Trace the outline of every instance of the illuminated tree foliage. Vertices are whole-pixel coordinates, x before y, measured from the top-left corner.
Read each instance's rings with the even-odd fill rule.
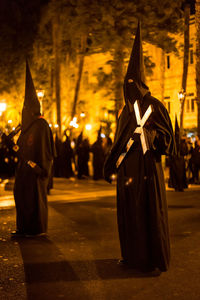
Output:
[[[103,81],[114,93],[113,98],[115,102],[116,113],[122,104],[122,87],[124,75],[124,66],[130,53],[137,24],[138,18],[141,20],[143,40],[149,42],[158,46],[169,52],[173,51],[176,52],[176,41],[169,37],[169,32],[175,33],[182,30],[181,11],[181,6],[182,0],[170,1],[172,0],[115,0],[111,1],[103,0],[99,1],[95,0],[51,0],[47,1],[37,0],[32,1],[20,0],[2,0],[1,8],[1,24],[0,41],[1,45],[0,50],[0,66],[1,72],[0,87],[0,91],[7,90],[7,92],[12,85],[16,85],[23,72],[25,55],[32,59],[32,66],[35,67],[37,86],[43,85],[47,91],[47,97],[52,100],[53,91],[56,87],[56,76],[59,76],[59,64],[64,64],[67,71],[67,64],[73,61],[79,66],[79,76],[76,76],[77,79],[72,107],[72,116],[75,114],[79,91],[82,72],[84,67],[84,57],[93,53],[104,52],[111,52],[113,60],[108,62],[112,67],[112,74]],[[55,44],[57,48],[57,64],[55,64]],[[59,33],[55,35],[55,21]],[[56,97],[59,93],[59,86],[57,86],[58,91]],[[35,57],[33,54],[33,44]],[[97,88],[101,88],[101,84]]]

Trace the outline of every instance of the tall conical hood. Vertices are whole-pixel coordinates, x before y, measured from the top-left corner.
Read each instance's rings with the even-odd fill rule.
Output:
[[[26,61],[26,70],[25,89],[25,95],[23,108],[22,113],[22,131],[24,131],[40,114],[40,103],[37,96],[35,88],[33,82],[29,66],[28,61]]]
[[[141,100],[149,91],[149,90],[146,84],[145,74],[144,69],[144,63],[142,46],[141,29],[140,21],[138,21],[138,24],[135,38],[130,58],[124,82],[124,94],[126,103],[128,99],[132,104],[136,99]]]
[[[178,156],[180,153],[180,129],[178,124],[177,115],[175,115],[175,139],[177,151]]]
[[[102,139],[101,135],[102,131],[102,126],[100,126],[100,127],[97,134],[97,140],[101,140]]]
[[[33,82],[29,66],[28,61],[26,61],[26,78],[25,89],[25,93],[24,106],[33,113],[36,114],[40,114],[40,103],[37,96],[35,88]]]

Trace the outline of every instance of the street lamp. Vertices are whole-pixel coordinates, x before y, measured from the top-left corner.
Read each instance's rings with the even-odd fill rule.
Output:
[[[44,90],[37,90],[37,95],[40,102],[41,108],[41,114],[43,114],[43,102],[44,94]]]
[[[184,100],[185,96],[185,92],[183,88],[179,93],[178,91],[178,98],[180,101],[180,102]]]
[[[7,104],[5,102],[0,102],[0,117],[5,110],[6,112]]]
[[[180,132],[182,136],[183,126],[183,113],[185,100],[186,94],[183,88],[182,88],[180,92],[178,94],[178,98],[180,102]]]

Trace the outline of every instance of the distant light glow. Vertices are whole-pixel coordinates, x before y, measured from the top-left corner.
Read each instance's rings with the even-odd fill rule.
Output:
[[[1,113],[5,111],[7,107],[7,104],[4,102],[0,102],[0,111]]]
[[[106,137],[104,133],[101,133],[101,137],[104,138]]]
[[[43,98],[44,96],[44,92],[45,91],[41,90],[37,92],[37,96],[40,98]]]
[[[72,121],[70,121],[70,126],[75,127],[73,128],[78,128],[79,126],[77,122],[77,117],[74,117]]]
[[[54,127],[57,128],[60,126],[57,124],[55,124]]]
[[[49,127],[52,127],[52,124],[50,122]]]
[[[12,122],[12,120],[8,120],[8,123],[11,124]]]
[[[90,124],[86,124],[85,129],[87,130],[91,130],[92,129],[92,125]]]
[[[85,113],[83,111],[80,115],[80,117],[85,117]]]
[[[74,150],[75,146],[75,142],[73,141],[71,141],[71,146]]]

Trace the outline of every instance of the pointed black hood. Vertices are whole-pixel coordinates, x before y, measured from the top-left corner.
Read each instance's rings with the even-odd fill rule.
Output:
[[[39,116],[40,116],[40,103],[37,96],[35,88],[33,82],[30,70],[28,63],[28,61],[26,61],[26,69],[25,94],[24,103],[22,111],[22,132],[27,129],[32,122]]]
[[[175,115],[175,128],[174,135],[175,133],[175,138],[177,153],[179,156],[180,152],[180,129],[178,124],[177,115]]]
[[[129,100],[132,104],[136,99],[141,100],[142,100],[145,95],[149,92],[149,89],[146,84],[145,74],[144,69],[144,63],[142,45],[141,30],[140,21],[138,21],[138,25],[134,42],[126,74],[124,82],[124,95],[126,103],[127,105]]]
[[[101,140],[102,139],[101,135],[102,131],[102,127],[101,125],[98,131],[97,138],[97,140]]]

